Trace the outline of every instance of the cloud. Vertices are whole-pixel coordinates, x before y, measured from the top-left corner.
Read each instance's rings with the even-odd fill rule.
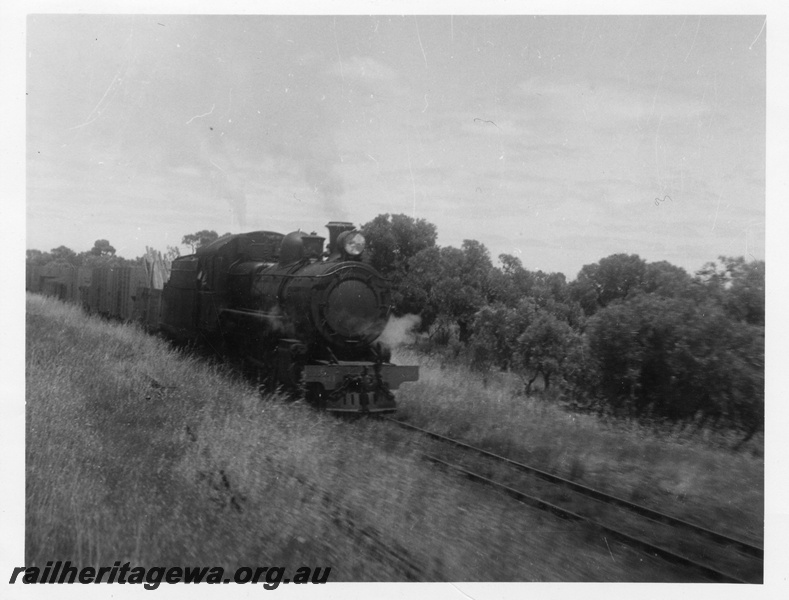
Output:
[[[353,56],[347,59],[343,59],[332,67],[332,71],[335,76],[340,76],[346,79],[351,79],[382,82],[394,82],[398,80],[398,75],[393,69],[369,56]]]
[[[634,86],[621,79],[576,81],[549,80],[542,77],[533,77],[517,85],[517,94],[523,111],[531,120],[556,119],[597,129],[633,127],[640,128],[651,122],[696,121],[709,113],[711,108],[704,97],[696,98],[686,93],[676,92],[656,81],[653,86]]]

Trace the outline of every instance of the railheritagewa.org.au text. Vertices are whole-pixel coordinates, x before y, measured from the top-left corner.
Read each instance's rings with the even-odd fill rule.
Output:
[[[284,567],[256,567],[242,566],[230,572],[221,567],[190,567],[174,566],[132,567],[129,562],[122,563],[117,560],[112,566],[86,567],[79,568],[68,561],[47,561],[45,566],[14,567],[9,583],[42,584],[142,584],[146,590],[156,590],[160,584],[194,583],[217,584],[262,584],[264,589],[274,590],[281,584],[323,584],[327,582],[332,567],[314,567],[302,566],[292,571]]]

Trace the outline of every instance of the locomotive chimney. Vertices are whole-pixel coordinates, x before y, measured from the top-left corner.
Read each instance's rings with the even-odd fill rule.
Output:
[[[329,235],[328,252],[330,256],[337,251],[336,244],[338,238],[341,233],[355,229],[353,223],[333,221],[326,225],[329,231]]]

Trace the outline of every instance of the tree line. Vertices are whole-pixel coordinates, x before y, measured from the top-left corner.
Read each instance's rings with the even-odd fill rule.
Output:
[[[476,240],[465,240],[460,247],[438,246],[436,225],[401,214],[382,214],[360,227],[368,242],[368,261],[393,283],[393,308],[395,315],[419,315],[425,350],[449,352],[487,380],[493,370],[509,371],[522,379],[525,394],[536,392],[604,412],[738,428],[745,432],[744,442],[764,427],[765,262],[737,257],[720,257],[693,274],[664,261],[650,263],[633,254],[615,254],[583,267],[572,282],[562,274],[527,269],[518,257],[503,253],[495,266],[486,247]],[[63,245],[48,252],[27,250],[27,261],[33,265],[68,264],[76,266],[131,266],[143,259],[121,259],[107,240],[97,240],[92,249],[78,254]],[[204,230],[184,236],[181,243],[195,250],[221,237],[214,231]],[[169,259],[180,255],[177,247],[167,251]]]
[[[35,266],[56,265],[70,265],[76,267],[121,267],[142,265],[143,257],[138,257],[132,260],[121,257],[116,255],[116,250],[107,239],[98,239],[90,250],[79,253],[63,245],[46,252],[36,249],[27,249],[26,254],[27,263]],[[180,244],[191,247],[192,252],[203,246],[217,240],[221,236],[214,230],[202,230],[195,233],[184,235]],[[180,256],[180,249],[176,246],[168,246],[164,256],[165,260],[171,260]]]
[[[362,226],[371,252],[370,262],[394,283],[394,309],[397,315],[419,314],[428,348],[447,347],[485,378],[494,370],[506,370],[522,378],[526,394],[537,390],[598,410],[643,418],[655,418],[737,428],[745,432],[744,442],[763,428],[764,415],[765,262],[737,257],[720,257],[693,274],[664,261],[650,263],[634,254],[615,254],[583,267],[571,283],[561,274],[527,269],[518,257],[502,253],[496,266],[484,244],[466,239],[459,248],[436,246],[437,230],[433,224],[403,215],[383,214]]]
[[[138,263],[116,256],[116,249],[105,239],[96,240],[91,250],[79,253],[63,245],[46,252],[35,249],[26,249],[26,258],[27,264],[38,266],[55,265],[69,265],[77,267],[130,266]]]

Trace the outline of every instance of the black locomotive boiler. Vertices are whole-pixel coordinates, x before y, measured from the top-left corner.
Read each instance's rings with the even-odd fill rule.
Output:
[[[309,400],[331,412],[394,412],[396,405],[392,392],[403,382],[418,380],[418,367],[391,365],[389,350],[377,341],[388,322],[391,300],[389,282],[364,260],[365,238],[348,222],[329,222],[329,246],[324,253],[324,237],[299,231],[286,234],[264,231],[225,236],[187,256],[173,260],[170,278],[163,290],[160,327],[173,338],[206,344],[222,355],[238,359],[268,383],[293,388],[303,386]]]

